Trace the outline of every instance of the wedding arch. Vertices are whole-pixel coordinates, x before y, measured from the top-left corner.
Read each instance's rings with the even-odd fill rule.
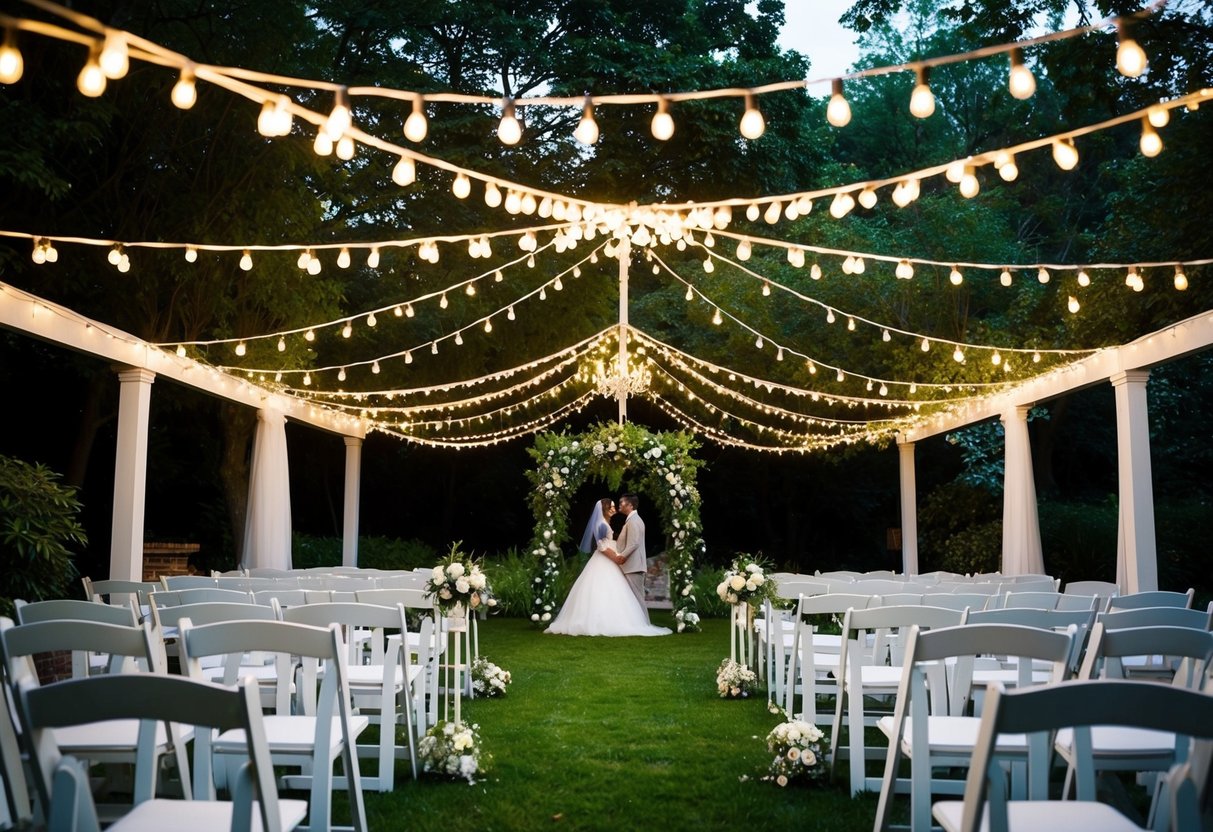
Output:
[[[553,617],[560,601],[555,596],[555,580],[564,562],[564,546],[573,542],[568,529],[571,497],[587,479],[603,480],[612,492],[619,489],[627,473],[630,488],[644,497],[660,519],[667,539],[671,597],[677,632],[698,631],[697,604],[693,587],[695,557],[704,552],[696,474],[703,463],[691,455],[699,443],[687,432],[652,432],[635,423],[603,423],[576,435],[552,432],[537,433],[531,453],[537,466],[527,474],[533,486],[531,505],[536,522],[530,551],[535,560],[531,621],[544,623]]]

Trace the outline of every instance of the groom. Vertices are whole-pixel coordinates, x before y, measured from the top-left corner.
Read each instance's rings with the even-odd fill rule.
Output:
[[[645,545],[645,525],[638,512],[639,500],[635,493],[625,493],[618,500],[619,511],[625,515],[625,522],[616,542],[616,548],[606,548],[604,552],[617,563],[627,578],[647,618],[648,614],[644,594],[644,582],[647,565]]]

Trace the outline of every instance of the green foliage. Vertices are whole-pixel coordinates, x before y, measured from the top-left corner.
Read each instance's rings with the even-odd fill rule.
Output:
[[[942,569],[964,573],[993,571],[998,569],[1001,553],[1001,498],[993,495],[986,489],[961,482],[953,482],[939,487],[927,495],[919,509],[920,570],[925,571]]]
[[[35,601],[65,597],[77,574],[73,559],[73,548],[87,544],[87,537],[78,520],[81,504],[76,498],[76,489],[60,485],[60,475],[40,463],[34,464],[0,455],[0,558],[4,562],[0,574],[0,615],[13,615],[12,602],[16,599]]]
[[[436,549],[421,541],[375,536],[360,536],[358,562],[359,567],[389,570],[409,570],[423,566],[432,566],[437,557]],[[295,532],[292,537],[292,564],[297,570],[319,566],[339,566],[342,562],[342,539],[333,537],[321,537]]]

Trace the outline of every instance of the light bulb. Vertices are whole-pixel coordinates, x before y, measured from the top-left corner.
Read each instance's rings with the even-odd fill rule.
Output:
[[[847,331],[855,331],[856,327],[856,321],[852,318],[848,317],[847,326]]]
[[[352,118],[349,105],[348,93],[344,87],[339,87],[334,94],[334,105],[322,128],[322,130],[332,142],[338,142],[352,125]]]
[[[590,96],[586,95],[582,116],[573,134],[575,139],[581,143],[588,146],[593,145],[598,141],[600,133],[599,128],[594,118],[592,104]]]
[[[863,274],[866,268],[866,265],[863,257],[857,256],[854,261],[852,269],[854,274]]]
[[[316,154],[320,156],[329,156],[333,151],[333,140],[322,130],[317,133],[313,145],[313,149]]]
[[[778,361],[784,361],[784,350],[782,346],[777,348],[777,353],[776,357]]]
[[[724,322],[719,307],[715,308],[713,316],[711,320],[714,325],[720,325]]]
[[[313,383],[310,374],[310,372],[306,372],[303,381],[304,386],[309,386]]]
[[[1021,49],[1013,48],[1010,52],[1010,61],[1011,65],[1008,84],[1010,93],[1015,99],[1024,100],[1031,97],[1036,89],[1036,83],[1033,73],[1024,63]]]
[[[412,159],[402,156],[395,165],[392,172],[392,178],[395,183],[400,186],[407,186],[416,181],[416,166]]]
[[[885,328],[882,332],[882,341],[887,342],[891,341],[891,336],[890,332]]]
[[[486,334],[492,332],[493,330],[491,319],[486,319],[484,325],[484,331]]]
[[[523,214],[530,215],[534,214],[537,209],[537,201],[533,193],[527,192],[521,195],[520,202],[520,209]],[[555,218],[560,220],[560,217]]]
[[[180,109],[187,110],[193,107],[197,98],[193,66],[188,64],[182,68],[178,79],[171,91],[170,97],[173,104]]]
[[[367,257],[366,264],[368,268],[374,269],[378,267],[380,260],[380,253],[378,247],[372,247]]]
[[[1052,152],[1054,160],[1061,170],[1071,170],[1077,165],[1079,158],[1078,152],[1071,139],[1065,139],[1052,142]]]
[[[972,198],[980,191],[980,183],[972,166],[966,166],[965,171],[959,183],[959,188],[961,195],[965,198]]]
[[[762,289],[762,296],[766,297],[770,296],[771,292],[770,286],[769,282],[764,282]]]
[[[705,273],[712,273],[714,270],[714,264],[711,258],[707,257],[703,262],[702,266]]]
[[[750,242],[744,238],[738,243],[736,251],[736,256],[738,260],[745,261],[751,258],[752,248]]]
[[[1003,269],[1000,274],[1000,282],[1002,286],[1007,287],[1012,286],[1012,276],[1008,269]]]
[[[958,346],[954,349],[953,357],[956,362],[961,363],[965,361],[965,356],[963,350]]]
[[[376,359],[372,364],[371,370],[373,374],[380,374],[381,370],[379,363]]]
[[[424,140],[428,131],[428,122],[425,113],[424,101],[420,96],[414,99],[411,114],[406,118],[403,128],[404,136],[411,142],[418,143]]]
[[[349,321],[345,322],[341,331],[342,337],[347,339],[352,336],[352,325]]]
[[[922,340],[920,348],[924,353],[930,351],[930,340],[925,336]]]
[[[959,286],[963,281],[963,275],[956,267],[952,267],[949,278],[952,285]]]
[[[836,375],[836,380],[839,382],[843,382],[845,378],[845,374],[841,368],[838,368]]]
[[[125,37],[122,33],[114,31],[107,31],[99,58],[99,65],[107,78],[116,80],[125,76],[129,69],[129,53]]]
[[[442,293],[440,298],[439,305],[441,309],[445,309],[449,307],[449,302],[445,293]]]
[[[287,347],[284,337],[279,336],[281,337],[277,343],[277,350],[284,353]]]
[[[494,182],[488,182],[485,187],[485,202],[488,207],[498,207],[503,202],[503,197],[499,188]]]
[[[305,332],[304,339],[309,342],[314,342],[316,336],[314,330],[310,329]]]
[[[674,133],[675,127],[672,117],[668,110],[667,100],[663,97],[658,99],[658,109],[651,122],[651,131],[653,136],[660,141],[668,141]]]
[[[504,278],[503,274],[499,269],[494,272],[494,282],[503,282]]]
[[[1032,358],[1032,363],[1040,363],[1041,359],[1041,356],[1039,352],[1034,352]]]
[[[507,146],[515,145],[520,141],[522,133],[522,127],[515,114],[514,99],[508,98],[503,101],[502,108],[503,114],[498,126],[497,134],[500,141]]]
[[[1087,287],[1090,283],[1090,278],[1085,270],[1079,270],[1077,277],[1077,282],[1080,287]]]
[[[831,216],[837,219],[843,217],[851,211],[855,203],[854,199],[848,192],[840,192],[835,194],[829,209]]]
[[[1013,155],[1008,153],[1007,158],[998,168],[999,175],[1003,181],[1011,182],[1015,180],[1018,176],[1019,171]]]
[[[849,255],[843,260],[842,269],[843,273],[849,275],[854,273],[854,269],[855,259],[853,255]]]
[[[513,322],[516,318],[513,305],[507,308],[507,319]]]
[[[112,265],[116,266],[122,257],[122,249],[121,245],[114,245],[107,254],[107,262]]]
[[[182,345],[178,345],[176,349],[176,355],[182,358],[186,357],[187,353],[186,348]]]
[[[761,137],[765,131],[765,122],[761,112],[757,106],[753,94],[746,93],[745,98],[745,109],[739,125],[739,130],[742,136],[750,140],[755,140]]]
[[[836,317],[832,309],[827,309],[827,313],[826,318],[827,323],[832,324],[836,321]]]
[[[1073,314],[1078,312],[1080,308],[1080,304],[1078,300],[1075,296],[1069,296],[1067,306],[1069,312]]]
[[[306,264],[306,270],[308,274],[314,276],[319,274],[322,270],[322,261],[317,257],[311,257]]]
[[[1148,67],[1148,60],[1144,51],[1137,42],[1128,36],[1126,23],[1121,19],[1117,19],[1117,25],[1119,40],[1116,56],[1116,65],[1119,72],[1126,77],[1136,78],[1143,74]]]
[[[832,93],[827,106],[827,120],[832,126],[840,128],[845,126],[850,122],[852,115],[850,106],[843,94],[842,79],[833,79],[832,84]]]
[[[808,370],[811,375],[815,375],[817,372],[817,368],[814,362],[810,359],[807,363]]]
[[[991,363],[995,366],[999,366],[1002,362],[1002,358],[999,352],[995,350],[991,357]]]
[[[404,356],[404,360],[406,364],[410,364],[414,362],[412,356],[411,351],[406,351]]]
[[[123,254],[116,267],[119,272],[124,274],[130,271],[131,265],[128,255]],[[47,260],[50,260],[49,255]]]
[[[452,187],[452,192],[458,199],[466,199],[470,193],[470,180],[465,174],[459,173],[453,182]]]
[[[1038,271],[1037,278],[1039,283],[1046,284],[1050,282],[1051,276],[1047,269],[1041,267]]]
[[[476,292],[476,286],[472,283],[468,283],[465,288],[465,294],[470,297],[475,296]]]
[[[1174,288],[1179,291],[1184,291],[1188,288],[1189,284],[1188,280],[1180,264],[1176,264],[1174,274]]]
[[[58,251],[54,246],[52,241],[48,238],[44,238],[43,241],[45,258],[46,262],[53,263],[57,262],[58,258]]]
[[[689,285],[685,294],[685,300],[689,301],[693,300],[693,296],[694,297],[692,288]]]
[[[347,377],[346,371],[344,367],[339,369],[337,377],[338,381],[345,381]]]
[[[772,201],[763,213],[763,220],[768,224],[775,224],[779,219],[781,214],[780,205],[777,201]]]
[[[106,77],[99,63],[100,47],[95,43],[90,52],[87,62],[79,74],[77,80],[77,85],[80,92],[87,97],[98,97],[104,93],[106,85]]]
[[[240,268],[245,271],[249,271],[252,269],[253,263],[250,252],[246,249],[243,253],[239,263]]]
[[[1142,155],[1148,157],[1155,157],[1163,150],[1163,144],[1159,135],[1154,127],[1148,119],[1144,119],[1142,125],[1142,132],[1139,144]]]
[[[349,267],[351,262],[351,256],[348,248],[343,247],[340,251],[337,260],[337,264],[340,268],[345,269]]]
[[[866,209],[870,209],[874,207],[877,201],[877,195],[874,189],[870,187],[865,187],[860,193],[858,197],[859,204]]]
[[[908,260],[901,260],[895,268],[895,276],[900,279],[910,279],[913,277],[914,271],[912,266]]]
[[[356,145],[352,137],[347,135],[340,138],[336,144],[335,151],[338,158],[342,160],[347,161],[353,158],[356,152]]]
[[[415,311],[411,304],[406,304],[405,311],[405,315],[409,318],[413,318],[415,314]]]
[[[910,101],[910,113],[919,118],[927,118],[935,112],[935,99],[927,82],[928,71],[926,67],[918,67],[916,71],[916,84],[913,89]]]
[[[244,342],[239,342],[235,348],[235,354],[238,356],[244,356],[247,350]]]
[[[1170,115],[1169,109],[1161,106],[1150,107],[1147,113],[1147,117],[1151,125],[1158,129],[1164,127],[1169,123]]]
[[[184,256],[187,262],[192,263],[197,261],[198,256],[198,252],[196,248],[192,246],[187,246]]]
[[[959,184],[964,176],[966,168],[965,162],[957,160],[950,163],[945,170],[945,177],[948,182],[955,184]]]
[[[457,345],[463,345],[464,342],[462,336],[461,331],[457,331],[454,338],[454,343]]]
[[[14,29],[8,26],[5,30],[3,42],[0,46],[0,83],[9,84],[16,83],[23,75],[23,58],[16,44],[16,34]]]
[[[755,347],[761,351],[764,347],[764,340],[760,334],[755,341]]]

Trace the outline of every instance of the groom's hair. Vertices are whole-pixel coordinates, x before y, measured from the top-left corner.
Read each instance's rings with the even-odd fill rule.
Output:
[[[627,500],[631,505],[634,510],[638,510],[640,506],[638,496],[634,493],[626,493],[621,496],[621,500]]]

